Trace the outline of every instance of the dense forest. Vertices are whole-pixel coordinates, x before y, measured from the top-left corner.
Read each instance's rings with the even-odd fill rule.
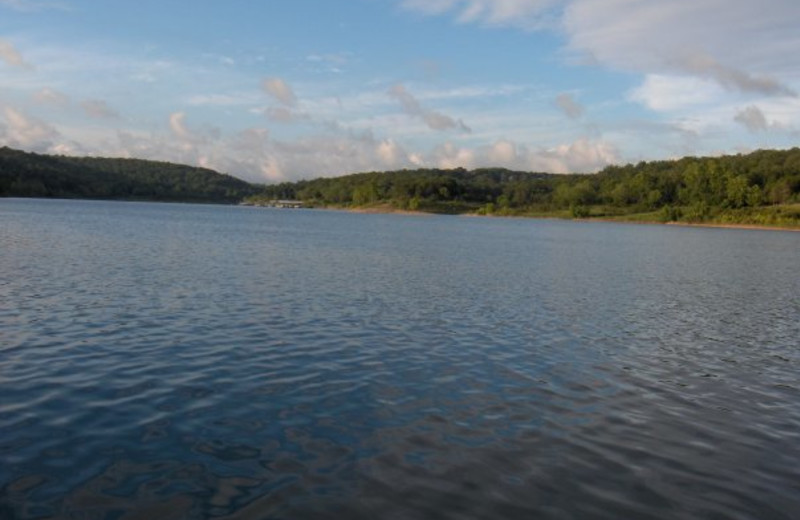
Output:
[[[257,188],[242,180],[207,169],[169,163],[133,159],[51,156],[24,152],[4,147],[0,151],[0,197],[42,197],[197,202],[235,203],[257,192]]]
[[[620,166],[610,166],[594,175],[559,175],[519,172],[496,168],[468,171],[461,169],[449,170],[427,169],[364,173],[334,178],[323,178],[268,186],[259,194],[247,200],[257,204],[270,199],[300,199],[313,206],[356,207],[378,207],[446,213],[470,213],[503,215],[552,216],[578,218],[604,218],[622,220],[709,222],[791,226],[800,225],[800,147],[785,151],[763,150],[744,155],[699,158],[689,157],[678,160],[645,162]]]
[[[207,169],[169,163],[131,159],[87,158],[39,155],[0,147],[0,196],[78,198],[200,202],[263,204],[275,199],[303,200],[310,207],[375,208],[379,210],[404,210],[459,214],[465,213],[513,216],[548,216],[568,218],[601,218],[619,220],[737,223],[800,227],[800,147],[787,150],[762,150],[747,154],[648,162],[608,167],[596,174],[560,175],[513,171],[501,168],[463,169],[425,169],[365,173],[261,186]]]

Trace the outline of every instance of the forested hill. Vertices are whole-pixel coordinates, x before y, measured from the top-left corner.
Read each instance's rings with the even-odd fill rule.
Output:
[[[559,175],[516,172],[503,169],[453,170],[424,169],[409,171],[364,173],[335,178],[319,179],[267,186],[262,193],[248,200],[257,204],[264,199],[301,199],[316,206],[377,207],[447,213],[467,213],[591,218],[596,217],[629,220],[749,223],[765,225],[800,226],[800,147],[787,150],[762,150],[748,154],[717,157],[687,157],[679,160],[644,162],[622,166],[611,166],[594,175]]]
[[[257,192],[258,188],[242,180],[207,169],[170,163],[133,159],[51,156],[25,152],[3,147],[0,150],[0,197],[43,197],[197,202],[233,203]]]
[[[265,199],[297,199],[315,205],[354,206],[359,207],[385,203],[398,209],[425,210],[457,213],[477,208],[476,204],[480,205],[497,200],[506,191],[518,185],[530,186],[534,190],[547,186],[564,176],[554,174],[513,171],[501,168],[484,168],[469,171],[461,168],[447,170],[437,169],[425,169],[362,173],[330,178],[321,178],[265,186],[261,193],[248,199],[253,202]]]
[[[0,148],[0,196],[79,198],[230,203],[246,200],[257,205],[273,199],[300,199],[310,206],[361,207],[453,213],[594,218],[757,224],[800,227],[800,147],[787,150],[762,150],[747,154],[648,162],[608,167],[594,175],[561,175],[513,171],[500,168],[467,169],[425,169],[364,173],[263,186],[257,186],[211,170],[162,162],[131,159],[85,158],[40,155],[5,148]]]

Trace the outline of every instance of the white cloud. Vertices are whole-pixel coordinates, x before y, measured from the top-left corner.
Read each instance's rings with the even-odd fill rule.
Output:
[[[452,12],[456,12],[456,19],[461,23],[470,23],[477,22],[497,26],[513,26],[525,29],[534,29],[542,26],[548,20],[545,16],[549,8],[559,5],[563,0],[403,0],[401,5],[407,9],[430,15],[437,15]]]
[[[569,118],[576,119],[581,117],[585,111],[584,107],[574,99],[572,95],[568,93],[561,93],[556,98],[555,103]]]
[[[623,70],[653,74],[686,74],[712,80],[726,88],[746,93],[758,93],[766,95],[791,95],[794,91],[779,78],[797,77],[795,71],[800,63],[797,53],[776,52],[777,48],[800,48],[800,34],[796,29],[800,24],[800,9],[795,0],[766,0],[762,2],[747,0],[671,0],[667,2],[655,2],[648,0],[570,0],[561,23],[571,50],[588,56],[597,63]]]
[[[382,161],[383,165],[392,167],[402,163],[407,159],[407,154],[397,143],[390,139],[388,140],[384,140],[377,144],[376,156]]]
[[[567,48],[583,60],[621,70],[649,74],[688,75],[716,82],[724,88],[742,93],[775,96],[793,96],[797,95],[800,66],[800,30],[800,4],[795,0],[673,0],[666,1],[634,0],[400,0],[402,7],[429,15],[454,15],[457,21],[553,30],[562,33],[567,41]]]
[[[491,164],[498,165],[511,165],[516,163],[518,159],[518,152],[516,143],[506,140],[499,140],[489,147],[487,154],[488,159]]]
[[[431,154],[421,160],[423,164],[429,165],[445,169],[449,169],[461,167],[471,169],[475,167],[476,163],[476,151],[465,147],[460,147],[451,142],[447,142],[435,148]]]
[[[457,146],[449,141],[437,147],[429,155],[422,154],[418,162],[443,168],[461,167],[468,168],[495,166],[517,170],[556,173],[587,173],[594,172],[610,164],[620,163],[619,153],[613,145],[605,141],[582,138],[575,141],[548,148],[535,148],[508,140],[500,140],[490,145],[473,148]]]
[[[60,136],[59,132],[55,128],[49,124],[12,107],[3,107],[3,113],[6,123],[6,140],[10,146],[37,151],[47,151]]]
[[[414,96],[401,84],[396,84],[388,92],[389,96],[397,100],[408,115],[422,119],[429,128],[440,131],[444,130],[457,129],[468,134],[471,130],[463,121],[455,119],[440,112],[424,108]]]
[[[169,125],[173,134],[180,139],[187,140],[192,140],[193,136],[186,126],[185,121],[186,114],[182,112],[176,112],[169,115]]]
[[[641,85],[629,93],[629,98],[644,105],[653,110],[667,112],[710,103],[723,97],[724,93],[719,85],[709,80],[688,76],[680,76],[656,74],[648,74]]]
[[[277,101],[282,104],[289,107],[293,107],[297,105],[297,98],[291,86],[282,79],[277,77],[276,77],[263,80],[262,85],[263,90],[273,97]]]
[[[32,66],[25,61],[20,53],[12,43],[4,39],[0,38],[0,61],[4,62],[8,65],[13,67],[28,68]]]
[[[620,157],[615,146],[607,142],[583,138],[574,142],[561,145],[553,149],[545,151],[541,155],[544,160],[545,168],[538,171],[558,172],[562,173],[569,172],[592,172],[608,165],[620,162]]]

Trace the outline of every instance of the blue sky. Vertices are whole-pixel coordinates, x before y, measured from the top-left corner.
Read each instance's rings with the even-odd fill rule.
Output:
[[[0,0],[0,144],[38,152],[159,159],[206,166],[256,182],[273,182],[374,170],[421,167],[494,166],[549,172],[594,172],[609,164],[796,146],[800,136],[800,4],[795,0],[403,0],[177,1]]]

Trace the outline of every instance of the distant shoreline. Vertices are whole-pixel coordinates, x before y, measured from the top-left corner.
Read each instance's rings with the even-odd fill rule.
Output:
[[[621,224],[667,226],[706,228],[731,229],[800,232],[800,227],[786,227],[750,224],[700,222],[696,223],[675,221],[669,222],[660,222],[649,220],[623,220],[604,218],[577,218],[573,219],[554,216],[504,215],[484,215],[476,213],[463,213],[451,216],[478,218],[504,218],[585,222],[599,222]],[[327,206],[310,209],[319,209],[362,214],[390,214],[414,216],[432,216],[449,214],[421,211],[396,209],[389,206],[357,207],[344,207]]]

